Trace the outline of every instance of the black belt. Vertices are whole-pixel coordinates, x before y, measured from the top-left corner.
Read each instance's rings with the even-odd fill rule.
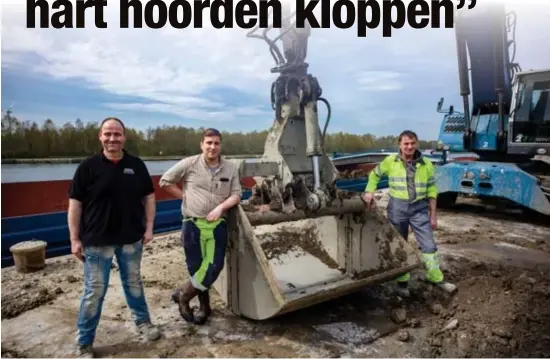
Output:
[[[192,221],[196,221],[201,218],[198,217],[184,216],[182,216],[182,220],[191,219]],[[221,216],[220,219],[222,219],[227,220],[226,216]],[[203,219],[205,219],[204,217]]]
[[[190,219],[194,221],[195,221],[200,218],[197,217],[183,216],[182,215],[182,220]]]

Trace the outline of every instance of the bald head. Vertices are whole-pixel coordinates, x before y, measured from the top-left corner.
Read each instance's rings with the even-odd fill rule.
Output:
[[[103,146],[105,152],[113,154],[113,155],[122,153],[122,151],[125,141],[125,127],[121,120],[114,118],[107,118],[101,122],[100,128],[99,139]]]

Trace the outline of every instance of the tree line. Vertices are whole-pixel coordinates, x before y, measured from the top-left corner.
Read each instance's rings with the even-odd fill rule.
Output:
[[[2,159],[23,158],[84,157],[98,152],[101,146],[98,140],[99,124],[90,122],[85,124],[79,119],[73,122],[68,122],[58,127],[52,119],[46,119],[40,127],[36,122],[20,121],[14,116],[5,114],[2,118]],[[141,131],[131,128],[126,129],[126,143],[125,148],[131,153],[141,156],[184,156],[196,154],[199,150],[199,144],[203,127],[197,129],[181,126],[162,126]],[[339,132],[326,135],[325,144],[325,150],[329,153],[338,152],[342,153],[357,152],[370,149],[395,149],[397,145],[397,136],[387,136],[377,137],[371,134],[355,134]],[[223,140],[223,153],[229,155],[258,155],[263,153],[268,130],[244,133],[240,132],[222,132]],[[434,148],[435,141],[420,141],[420,147],[424,149]]]

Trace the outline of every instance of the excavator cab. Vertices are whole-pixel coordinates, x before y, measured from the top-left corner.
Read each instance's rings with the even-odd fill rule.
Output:
[[[271,71],[279,74],[272,87],[272,104],[275,114],[275,119],[266,139],[264,154],[258,162],[240,161],[240,177],[255,177],[256,183],[251,197],[229,212],[229,246],[224,269],[214,286],[232,313],[252,319],[262,320],[293,311],[349,293],[367,285],[390,280],[422,265],[418,250],[404,239],[378,209],[367,210],[360,193],[348,193],[337,188],[336,181],[341,175],[323,149],[324,139],[330,116],[330,103],[324,98],[318,80],[307,72],[306,54],[309,30],[295,29],[292,14],[284,18],[280,34],[274,40],[267,37],[270,26],[260,35],[255,34],[257,28],[251,30],[247,36],[264,39],[268,44],[277,65]],[[317,101],[323,101],[328,107],[329,116],[322,132],[318,122]],[[284,58],[276,44],[277,40],[283,40]]]
[[[550,69],[523,71],[519,64],[514,62],[516,14],[512,11],[508,12],[504,3],[488,1],[473,9],[457,11],[455,26],[460,94],[463,99],[463,113],[447,113],[442,121],[438,143],[454,152],[475,152],[477,160],[458,163],[445,163],[436,170],[436,179],[439,192],[437,206],[453,206],[459,194],[502,200],[503,204],[530,210],[545,215],[550,215],[550,130],[548,97],[550,90]]]
[[[508,148],[508,152],[512,154],[533,156],[538,155],[548,155],[550,152],[550,105],[549,101],[550,93],[550,69],[545,70],[533,71],[527,71],[516,74],[513,84],[514,99],[512,105],[513,109],[509,123],[509,131],[511,135],[509,139]]]
[[[515,163],[529,160],[533,155],[547,153],[550,140],[548,94],[550,90],[550,69],[523,71],[518,63],[514,63],[515,51],[515,37],[516,16],[515,12],[506,12],[505,4],[489,2],[467,11],[459,11],[456,18],[455,30],[460,94],[464,99],[463,113],[447,111],[440,130],[439,141],[446,144],[452,151],[472,151],[479,155],[482,160]],[[441,112],[442,99],[437,110]]]

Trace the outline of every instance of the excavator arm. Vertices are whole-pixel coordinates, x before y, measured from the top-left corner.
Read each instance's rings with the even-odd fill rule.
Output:
[[[252,203],[259,198],[268,199],[272,209],[279,209],[287,214],[297,209],[311,212],[323,209],[335,200],[338,192],[335,184],[340,174],[324,152],[324,139],[330,118],[330,103],[322,97],[322,89],[316,77],[308,74],[307,50],[311,29],[308,23],[304,28],[297,28],[293,20],[295,13],[290,11],[290,5],[287,1],[284,5],[284,14],[279,35],[273,39],[269,39],[267,34],[271,27],[264,29],[262,35],[255,34],[258,28],[253,29],[248,33],[249,37],[262,39],[267,42],[276,65],[270,72],[280,74],[272,84],[271,95],[272,106],[275,111],[275,121],[267,140],[264,151],[263,162],[282,163],[282,168],[278,168],[277,173],[282,178],[260,183],[254,190]],[[319,127],[318,101],[325,102],[329,114],[322,134]],[[276,44],[279,39],[282,42],[284,57]]]
[[[457,13],[454,27],[456,42],[459,88],[463,103],[463,113],[453,111],[444,118],[439,139],[442,143],[450,144],[451,150],[474,152],[483,160],[501,162],[517,162],[529,160],[541,146],[546,148],[550,141],[550,134],[546,120],[537,120],[536,116],[529,117],[525,116],[525,111],[529,112],[523,101],[527,98],[531,98],[534,91],[548,89],[547,80],[548,70],[540,70],[528,73],[523,71],[518,63],[514,62],[516,52],[515,33],[517,16],[515,12],[506,10],[505,4],[500,2],[487,2],[467,11],[462,10]],[[442,99],[438,107],[440,113],[442,103]]]
[[[230,244],[225,267],[214,286],[232,312],[253,319],[265,319],[302,308],[346,294],[371,284],[392,279],[422,265],[417,249],[409,244],[397,231],[379,210],[367,211],[359,193],[347,193],[335,187],[339,172],[324,151],[323,144],[329,119],[321,132],[317,105],[320,100],[327,104],[330,119],[330,105],[322,96],[319,80],[307,72],[307,50],[310,28],[297,29],[287,6],[282,28],[274,40],[266,35],[272,28],[264,29],[260,36],[255,28],[247,36],[263,39],[268,45],[276,65],[270,72],[279,74],[272,85],[271,100],[275,114],[273,124],[267,136],[262,158],[257,162],[240,162],[240,176],[254,176],[257,183],[250,198],[231,212],[228,222]],[[283,44],[283,53],[275,43],[280,40]]]
[[[472,128],[471,118],[485,116],[497,115],[496,138],[495,146],[490,150],[505,151],[506,135],[506,128],[505,117],[509,111],[512,94],[511,83],[514,72],[519,69],[519,64],[514,63],[510,60],[509,47],[515,44],[514,39],[508,41],[508,32],[515,36],[515,13],[506,14],[504,3],[487,3],[473,11],[462,11],[457,14],[455,29],[457,52],[460,93],[463,98],[465,123],[465,149],[469,151],[474,150],[482,150],[475,141],[476,127]],[[472,94],[472,107],[470,111],[468,98]],[[469,74],[472,80],[472,91],[470,92]],[[470,66],[468,69],[468,54],[470,59]]]

